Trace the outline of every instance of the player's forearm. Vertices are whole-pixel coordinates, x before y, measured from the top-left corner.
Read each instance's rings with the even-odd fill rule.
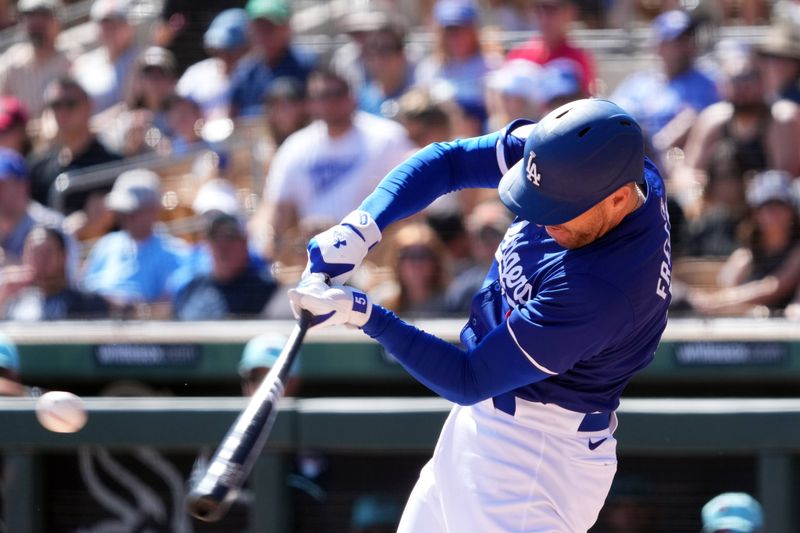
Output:
[[[362,202],[360,209],[370,213],[381,230],[393,222],[404,218],[422,210],[439,197],[450,192],[466,188],[496,188],[502,176],[497,161],[497,143],[500,138],[498,132],[480,137],[444,143],[434,143],[424,148],[389,172],[374,191]]]
[[[527,362],[509,336],[505,325],[501,325],[492,332],[473,350],[466,351],[408,324],[389,311],[377,305],[373,309],[369,320],[362,329],[383,345],[403,366],[416,379],[441,396],[455,403],[469,405],[549,377]]]

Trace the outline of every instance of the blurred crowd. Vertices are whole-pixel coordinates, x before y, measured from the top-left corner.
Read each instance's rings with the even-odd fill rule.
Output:
[[[0,3],[0,44],[6,48],[0,57],[0,319],[27,321],[88,318],[210,320],[233,318],[291,318],[285,292],[302,275],[307,240],[351,212],[389,170],[425,145],[497,131],[518,118],[536,119],[572,99],[594,96],[612,99],[636,117],[645,131],[648,156],[659,164],[671,194],[673,311],[676,316],[800,316],[800,1],[705,1],[686,9],[678,1],[636,2],[625,23],[647,31],[647,49],[630,56],[630,67],[619,80],[604,79],[598,56],[574,38],[575,31],[619,27],[617,2],[566,0],[352,0],[345,9],[324,11],[326,47],[297,31],[315,5],[287,0],[163,0],[93,0],[86,16],[70,16],[62,0],[23,0]],[[389,230],[352,281],[394,312],[412,318],[465,316],[512,218],[492,190],[466,190],[449,194],[412,219]],[[759,28],[758,37],[707,39],[719,27]],[[524,35],[514,42],[502,36]]]

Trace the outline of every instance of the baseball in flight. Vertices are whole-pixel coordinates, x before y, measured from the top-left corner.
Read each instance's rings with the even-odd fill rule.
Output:
[[[36,416],[42,426],[51,431],[59,433],[74,433],[83,428],[87,421],[87,413],[82,399],[73,393],[65,391],[49,391],[40,396],[36,405]]]

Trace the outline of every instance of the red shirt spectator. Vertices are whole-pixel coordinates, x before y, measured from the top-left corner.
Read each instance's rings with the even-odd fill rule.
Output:
[[[568,32],[577,14],[577,6],[568,0],[536,0],[535,5],[535,13],[540,32],[525,43],[511,50],[507,55],[506,60],[523,59],[542,65],[546,64],[556,59],[567,59],[575,62],[579,69],[581,86],[584,96],[590,96],[593,92],[593,83],[596,77],[596,70],[594,58],[589,51],[572,45],[568,37]]]

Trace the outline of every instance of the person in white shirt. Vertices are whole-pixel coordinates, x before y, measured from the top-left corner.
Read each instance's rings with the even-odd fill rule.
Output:
[[[407,155],[413,146],[404,128],[396,122],[356,110],[356,103],[348,83],[338,74],[330,70],[317,70],[308,78],[307,93],[311,113],[315,120],[308,126],[288,137],[278,150],[272,162],[265,186],[264,203],[273,237],[266,254],[273,257],[279,247],[281,238],[302,219],[311,216],[324,217],[337,220],[356,207],[364,194],[371,190],[384,175]]]

